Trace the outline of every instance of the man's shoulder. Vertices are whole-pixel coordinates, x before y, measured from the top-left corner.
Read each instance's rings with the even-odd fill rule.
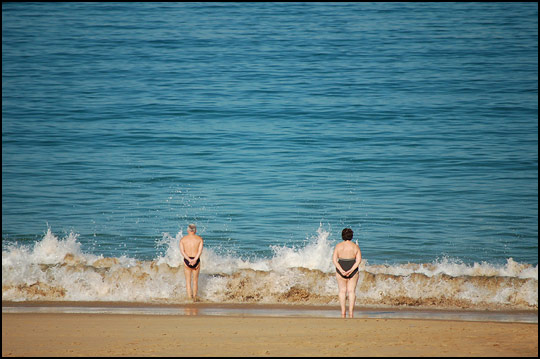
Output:
[[[200,241],[204,240],[198,235],[187,235],[183,237],[182,236],[181,240],[192,241]]]

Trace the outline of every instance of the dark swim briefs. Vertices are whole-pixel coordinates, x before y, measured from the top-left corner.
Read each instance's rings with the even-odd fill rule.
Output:
[[[196,269],[197,267],[200,263],[200,259],[201,258],[197,259],[196,263],[192,266],[193,265],[190,265],[188,260],[184,258],[184,261],[187,266],[192,269]],[[190,257],[190,259],[192,259],[195,257]]]
[[[342,258],[338,259],[338,263],[344,271],[347,271],[352,268],[355,263],[355,258],[351,259],[340,259]],[[343,278],[348,279],[352,278],[358,271],[358,267],[348,276],[346,276],[342,275],[340,271],[336,268],[336,272],[342,276]]]

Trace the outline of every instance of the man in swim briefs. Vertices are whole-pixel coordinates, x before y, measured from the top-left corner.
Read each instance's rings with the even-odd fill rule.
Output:
[[[198,279],[200,270],[200,258],[203,248],[203,240],[200,236],[196,235],[196,228],[195,224],[189,224],[187,231],[189,233],[180,240],[180,251],[184,259],[184,271],[186,283],[187,296],[197,302]],[[193,278],[193,288],[191,284],[192,276]]]
[[[353,232],[349,227],[342,230],[342,236],[343,242],[337,244],[333,253],[333,262],[336,268],[336,277],[338,284],[339,291],[338,295],[341,308],[341,315],[344,319],[346,316],[346,299],[347,293],[349,298],[349,317],[353,319],[353,314],[356,295],[355,294],[357,283],[359,278],[358,271],[358,267],[361,261],[361,253],[360,248],[356,244],[352,242]]]

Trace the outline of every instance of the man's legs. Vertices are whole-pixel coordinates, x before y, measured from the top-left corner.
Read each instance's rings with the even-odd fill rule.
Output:
[[[191,275],[192,271],[190,268],[185,265],[184,266],[184,271],[186,282],[186,288],[187,294],[189,298],[193,298],[191,286]]]
[[[193,300],[197,301],[198,284],[198,280],[200,271],[200,263],[195,270],[192,271],[193,275]]]

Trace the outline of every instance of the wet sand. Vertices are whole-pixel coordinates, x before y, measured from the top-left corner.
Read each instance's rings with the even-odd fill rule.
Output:
[[[320,308],[312,308],[312,312],[288,310],[279,306],[227,306],[193,305],[177,306],[178,314],[171,314],[158,308],[174,308],[175,306],[155,306],[156,314],[138,314],[134,308],[147,308],[142,305],[131,305],[128,312],[85,312],[83,308],[116,308],[110,305],[72,306],[78,311],[69,313],[66,306],[18,305],[3,307],[2,326],[2,356],[531,356],[538,357],[538,323],[471,320],[447,320],[437,315],[418,319],[362,315],[368,312],[359,310],[355,319],[345,319],[320,315]],[[20,308],[21,312],[5,312],[11,308]],[[56,312],[39,312],[45,309],[56,308]]]

